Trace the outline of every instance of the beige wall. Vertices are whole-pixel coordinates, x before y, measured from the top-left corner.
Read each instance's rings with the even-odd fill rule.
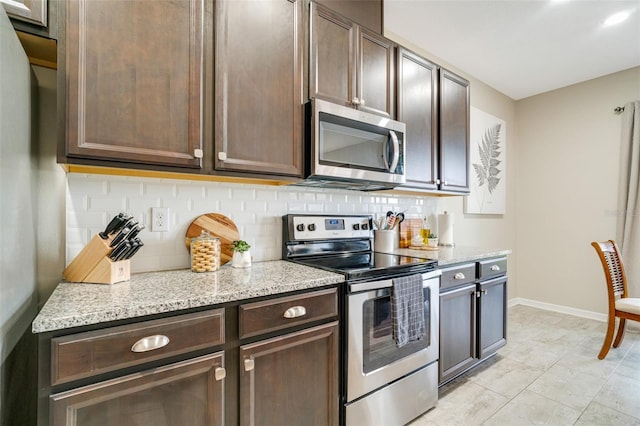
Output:
[[[640,71],[639,67],[521,100],[516,103],[518,152],[517,167],[515,176],[518,198],[516,206],[517,222],[517,236],[518,296],[525,299],[599,313],[606,313],[604,276],[590,241],[615,238],[619,152],[621,121],[619,116],[614,114],[613,109],[630,101],[640,99]]]
[[[387,31],[385,36],[469,80],[471,89],[471,106],[506,121],[507,136],[506,140],[507,148],[506,181],[507,185],[506,202],[506,213],[502,215],[482,215],[464,214],[464,196],[442,197],[440,205],[441,210],[455,213],[454,240],[456,244],[464,246],[473,246],[502,249],[511,249],[512,253],[509,257],[508,263],[509,273],[509,298],[519,297],[518,262],[519,251],[517,247],[517,225],[516,221],[517,213],[518,192],[516,188],[517,155],[518,149],[516,110],[516,102],[482,82],[423,50],[401,37]]]

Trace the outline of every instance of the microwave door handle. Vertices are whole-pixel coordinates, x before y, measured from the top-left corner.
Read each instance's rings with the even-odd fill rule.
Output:
[[[393,130],[389,130],[389,134],[393,143],[393,155],[391,163],[389,166],[388,170],[393,173],[395,170],[398,164],[400,152],[399,146],[399,142],[398,138],[396,134]]]

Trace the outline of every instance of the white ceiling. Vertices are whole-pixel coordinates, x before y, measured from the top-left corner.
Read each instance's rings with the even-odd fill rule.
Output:
[[[473,0],[384,0],[384,19],[385,29],[407,40],[512,98],[517,100],[640,65],[640,0],[509,0],[495,1]],[[632,11],[628,20],[616,26],[605,27],[601,24],[609,15],[625,10]]]

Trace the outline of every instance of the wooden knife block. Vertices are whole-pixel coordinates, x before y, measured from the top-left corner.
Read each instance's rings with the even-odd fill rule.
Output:
[[[80,282],[104,284],[112,284],[130,279],[130,260],[113,261],[107,257],[114,250],[109,245],[113,237],[103,240],[97,233],[91,240],[66,268],[63,273],[65,280],[69,282]]]

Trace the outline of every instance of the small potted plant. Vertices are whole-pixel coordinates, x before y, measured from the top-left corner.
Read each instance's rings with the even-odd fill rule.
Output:
[[[429,248],[430,247],[438,247],[438,238],[436,234],[432,233],[430,233],[427,240]]]
[[[249,250],[251,246],[247,242],[243,240],[236,240],[232,242],[231,250],[233,251],[232,262],[232,267],[237,268],[246,268],[250,267],[252,262],[251,255]]]

